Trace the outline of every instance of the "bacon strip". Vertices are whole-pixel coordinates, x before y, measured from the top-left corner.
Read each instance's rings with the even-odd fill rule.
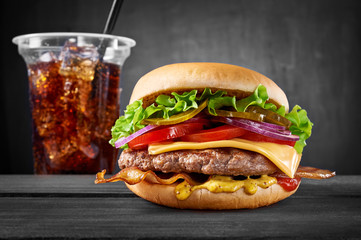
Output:
[[[314,168],[315,167],[309,167],[299,166],[294,176],[295,177],[305,178],[316,179],[327,179],[335,176],[336,174],[336,172],[331,172],[330,170]],[[288,178],[288,176],[282,172],[277,172],[272,174],[269,176],[278,177]]]
[[[200,183],[194,180],[193,180],[191,176],[186,173],[182,173],[174,174],[170,177],[166,179],[162,178],[158,176],[151,170],[144,172],[136,167],[129,167],[131,168],[126,168],[122,170],[115,175],[107,179],[103,178],[107,170],[103,170],[103,171],[96,174],[95,184],[112,182],[123,181],[131,185],[139,183],[146,179],[150,182],[162,184],[166,184],[168,185],[173,183],[180,179],[186,180],[189,184],[193,185],[197,185]]]
[[[130,167],[122,170],[115,175],[107,179],[104,178],[106,171],[105,169],[101,172],[97,173],[96,177],[95,184],[112,182],[123,181],[131,185],[139,183],[146,179],[149,182],[168,185],[173,183],[180,179],[184,179],[186,181],[191,185],[197,185],[201,183],[196,181],[187,173],[175,173],[168,178],[160,178],[157,174],[150,170],[145,172],[141,170],[136,167]],[[328,170],[320,169],[312,167],[307,167],[299,166],[296,173],[294,177],[297,178],[325,179],[327,179],[335,176],[337,174]],[[273,177],[284,178],[290,178],[282,172],[277,172],[269,175]]]

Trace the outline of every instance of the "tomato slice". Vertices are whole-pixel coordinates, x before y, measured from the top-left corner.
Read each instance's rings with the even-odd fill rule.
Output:
[[[241,128],[229,125],[224,125],[222,126],[221,126],[206,130],[202,130],[196,133],[187,135],[180,138],[181,141],[194,142],[205,142],[210,141],[225,140],[230,139],[241,136],[247,132],[248,131]]]
[[[246,131],[248,132],[241,137],[244,139],[253,141],[264,142],[270,142],[279,144],[288,145],[294,147],[295,143],[296,143],[295,141],[291,141],[281,140],[269,137],[256,133],[248,131]]]
[[[134,139],[128,143],[128,146],[132,149],[142,149],[146,148],[149,144],[154,143],[160,142],[173,139],[178,138],[196,131],[203,129],[204,124],[202,123],[181,123],[183,124],[178,124],[163,128],[148,132]]]
[[[299,177],[291,178],[277,177],[277,182],[284,190],[288,191],[292,191],[296,189],[299,184],[301,180],[301,178]]]

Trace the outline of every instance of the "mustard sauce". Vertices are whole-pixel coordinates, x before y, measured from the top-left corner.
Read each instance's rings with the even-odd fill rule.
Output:
[[[226,192],[231,193],[243,188],[246,193],[252,195],[256,193],[259,186],[260,187],[266,189],[272,185],[277,183],[277,179],[266,175],[262,175],[259,179],[253,179],[249,177],[244,180],[235,180],[230,176],[224,176],[214,175],[206,182],[202,184],[198,185],[192,186],[186,181],[184,181],[176,186],[175,191],[176,197],[180,200],[184,200],[188,198],[192,193],[194,191],[198,189],[206,189],[211,192],[216,193]]]

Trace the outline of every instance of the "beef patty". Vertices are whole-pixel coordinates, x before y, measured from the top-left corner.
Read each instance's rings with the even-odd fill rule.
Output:
[[[144,171],[148,170],[166,172],[193,172],[211,175],[242,175],[246,176],[268,174],[275,173],[278,169],[269,159],[262,155],[255,152],[232,148],[213,148],[215,149],[193,150],[182,150],[164,153],[156,155],[149,155],[147,150],[134,150],[128,149],[123,151],[118,161],[120,169],[135,166]]]

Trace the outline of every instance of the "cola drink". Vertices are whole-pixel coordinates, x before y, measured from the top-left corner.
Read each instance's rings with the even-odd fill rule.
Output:
[[[119,115],[120,105],[120,78],[123,63],[130,54],[130,48],[136,44],[132,39],[108,35],[75,33],[46,33],[42,34],[32,34],[20,36],[13,39],[14,43],[18,44],[19,53],[23,56],[27,64],[29,81],[29,93],[32,116],[32,130],[34,166],[34,173],[39,174],[51,174],[96,173],[104,169],[109,173],[113,172],[117,158],[118,151],[107,142],[111,139],[111,129]],[[98,47],[103,46],[104,51]]]
[[[34,171],[39,174],[68,173],[95,173],[103,168],[111,172],[114,167],[114,160],[117,156],[117,152],[108,142],[111,137],[110,130],[119,115],[120,91],[119,85],[120,77],[120,67],[110,63],[101,63],[96,66],[93,80],[85,79],[74,74],[67,76],[60,73],[61,62],[57,61],[39,62],[28,67],[30,86],[30,98],[32,111]]]

